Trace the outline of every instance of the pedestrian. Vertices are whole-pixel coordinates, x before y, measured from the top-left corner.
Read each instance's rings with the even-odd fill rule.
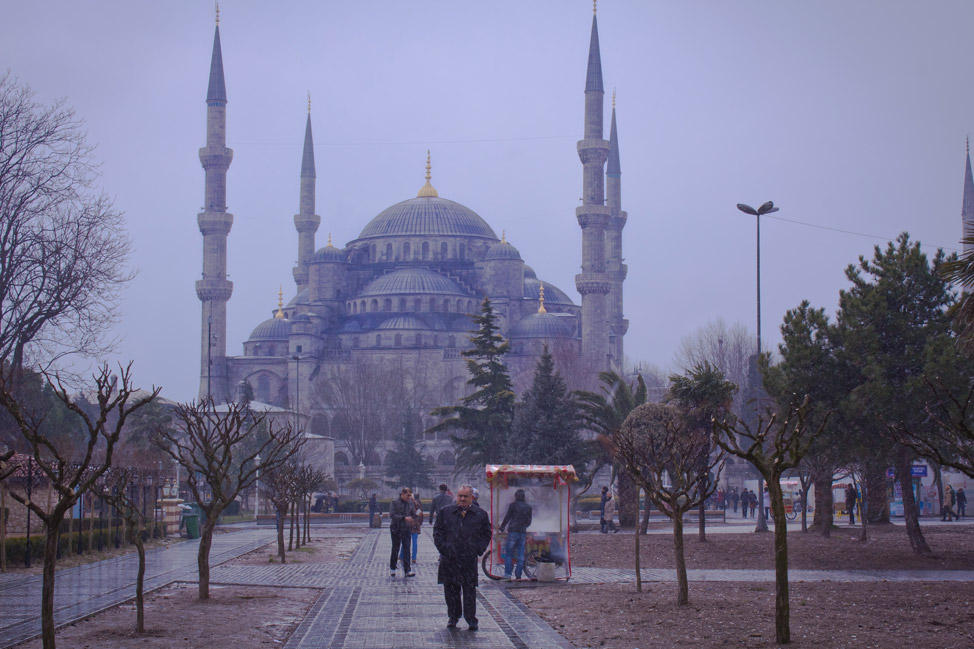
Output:
[[[966,503],[967,501],[965,492],[963,486],[957,490],[955,497],[957,518],[959,518],[966,515]]]
[[[735,486],[731,493],[731,501],[734,513],[737,512],[740,499],[740,495]]]
[[[411,565],[414,569],[417,561],[418,543],[418,539],[420,535],[424,517],[420,495],[414,492],[412,500],[413,508],[412,522],[409,526],[411,535]],[[409,551],[409,547],[403,545],[400,555],[403,556]]]
[[[750,514],[752,518],[756,518],[756,510],[758,502],[757,496],[753,490],[749,490],[749,494]]]
[[[472,488],[472,496],[473,500],[472,505],[473,507],[480,508],[479,501],[479,490],[476,488]]]
[[[600,505],[600,521],[601,533],[606,534],[607,532],[607,524],[605,518],[605,507],[607,498],[608,490],[608,486],[603,486],[601,490]]]
[[[740,501],[743,519],[748,517],[749,497],[747,488],[742,489],[740,496]]]
[[[390,570],[392,578],[396,576],[397,564],[403,546],[408,547],[411,540],[411,534],[415,505],[413,501],[411,489],[403,486],[399,498],[390,502],[390,531],[392,542],[392,551],[390,559]],[[407,551],[402,557],[404,576],[409,577],[416,576],[410,565],[409,554]]]
[[[615,501],[610,491],[606,496],[606,500],[604,514],[607,529],[611,530],[617,534],[619,530],[616,526],[614,521],[615,511],[616,510]]]
[[[763,488],[764,500],[764,516],[766,520],[770,518],[770,514],[769,510],[770,506],[770,497],[767,485]]]
[[[532,521],[532,507],[527,503],[524,489],[518,489],[515,493],[515,499],[509,505],[499,529],[503,533],[508,528],[507,537],[504,544],[505,562],[505,571],[504,578],[508,581],[512,581],[512,571],[514,562],[516,558],[516,570],[513,576],[521,580],[525,555],[526,532]]]
[[[440,555],[438,583],[443,584],[448,613],[448,628],[455,628],[460,617],[464,617],[470,631],[478,630],[478,620],[476,616],[476,590],[478,579],[478,559],[489,547],[492,534],[488,513],[479,507],[473,507],[473,486],[466,484],[458,488],[457,502],[442,509],[437,516],[433,531],[434,543]]]
[[[433,498],[429,510],[429,520],[431,525],[435,524],[436,516],[441,509],[453,503],[453,497],[449,493],[447,484],[439,484],[439,492]]]
[[[369,527],[370,529],[374,527],[374,518],[376,514],[380,512],[379,506],[377,500],[377,495],[373,493],[370,499],[368,504],[369,522]]]
[[[942,520],[947,521],[953,521],[954,517],[953,507],[954,501],[954,493],[951,486],[947,485],[944,491],[944,499],[942,509]]]
[[[845,499],[846,509],[849,515],[849,525],[855,525],[855,508],[858,494],[854,485],[853,484],[849,484],[846,489],[845,494]]]
[[[723,489],[719,488],[716,494],[716,504],[718,510],[723,510],[726,508],[725,503],[725,493]]]

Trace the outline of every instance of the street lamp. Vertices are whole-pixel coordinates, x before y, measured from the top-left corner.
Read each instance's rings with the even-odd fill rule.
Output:
[[[741,203],[737,204],[737,208],[744,213],[756,216],[756,314],[757,336],[757,350],[756,363],[762,353],[761,338],[761,302],[760,261],[760,216],[776,212],[780,209],[775,207],[772,201],[767,201],[756,209],[746,204]],[[764,508],[764,479],[759,477],[758,504],[758,516],[755,531],[759,532],[768,531]]]
[[[255,456],[256,472],[256,482],[255,505],[255,521],[258,521],[260,513],[260,476],[261,458],[259,453]]]

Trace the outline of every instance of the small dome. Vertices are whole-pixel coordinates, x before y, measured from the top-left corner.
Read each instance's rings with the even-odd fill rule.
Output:
[[[394,271],[378,278],[371,283],[360,293],[359,297],[377,296],[395,294],[431,294],[468,296],[452,279],[430,270],[422,268],[407,268]]]
[[[259,324],[252,332],[247,342],[268,341],[287,341],[291,332],[291,321],[281,318],[271,318]]]
[[[537,279],[536,273],[532,267],[525,265],[524,268],[524,276],[527,280],[529,278],[532,279]]]
[[[377,328],[383,330],[395,329],[400,330],[407,329],[411,330],[422,329],[429,329],[429,327],[417,318],[409,316],[397,316],[386,320]]]
[[[346,263],[346,256],[343,250],[330,244],[321,248],[315,252],[311,259],[311,263],[323,263],[327,262],[334,263]]]
[[[508,260],[522,260],[520,254],[516,247],[506,241],[503,240],[490,247],[485,257],[485,261]]]
[[[552,284],[533,278],[529,278],[526,271],[525,274],[523,297],[528,300],[536,301],[540,298],[540,294],[542,283],[544,286],[544,297],[546,305],[559,305],[574,306],[574,303],[568,295]]]
[[[508,332],[508,337],[513,338],[568,338],[572,337],[571,329],[564,317],[546,313],[536,313],[522,319]]]
[[[359,239],[396,236],[478,236],[497,240],[496,235],[487,223],[478,215],[467,207],[452,201],[434,196],[419,196],[396,204],[388,208],[372,219],[361,232]]]

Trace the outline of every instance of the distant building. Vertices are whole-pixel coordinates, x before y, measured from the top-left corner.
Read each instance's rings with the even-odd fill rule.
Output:
[[[418,398],[406,399],[425,429],[429,407],[454,403],[465,391],[467,368],[460,351],[470,346],[471,314],[478,313],[485,296],[492,302],[512,351],[506,359],[513,378],[522,385],[529,380],[543,346],[548,345],[562,369],[573,367],[594,376],[600,370],[621,368],[627,322],[623,317],[623,292],[622,233],[627,216],[621,209],[621,183],[615,108],[613,104],[609,141],[604,139],[604,96],[597,24],[593,16],[584,98],[585,126],[577,151],[583,166],[583,200],[575,215],[582,229],[581,272],[576,278],[580,307],[564,290],[540,279],[515,247],[470,208],[440,196],[432,181],[428,154],[425,181],[416,195],[389,207],[366,223],[358,237],[339,248],[329,242],[316,250],[315,237],[322,218],[315,213],[316,178],[310,105],[306,125],[300,180],[299,213],[293,218],[297,232],[297,266],[293,269],[294,295],[285,305],[281,294],[271,317],[255,326],[239,357],[226,354],[226,305],[234,289],[226,274],[227,236],[234,221],[226,206],[227,173],[233,154],[226,146],[226,94],[219,27],[215,31],[207,97],[207,137],[199,156],[205,172],[205,209],[197,217],[203,240],[203,273],[195,288],[202,304],[200,397],[226,401],[241,385],[252,393],[254,401],[302,412],[313,433],[336,438],[336,471],[357,477],[358,464],[379,465],[391,444],[388,440],[369,453],[344,440],[354,433],[341,410],[356,407],[336,397],[321,396],[320,381],[330,381],[351,367],[367,365],[406,384]],[[425,451],[443,472],[452,471],[452,449],[448,440],[427,440]],[[388,392],[377,380],[371,389]]]

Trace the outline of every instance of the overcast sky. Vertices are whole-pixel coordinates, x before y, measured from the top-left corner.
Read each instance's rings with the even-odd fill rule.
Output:
[[[625,228],[627,355],[632,362],[669,368],[681,339],[718,318],[755,328],[755,223],[734,205],[775,200],[780,218],[761,219],[762,311],[765,346],[776,346],[782,315],[804,298],[833,312],[848,264],[905,230],[929,248],[958,249],[966,135],[974,128],[974,1],[834,1],[813,2],[690,0],[675,2],[605,0],[598,13],[606,97],[606,138],[612,89],[617,89]],[[580,264],[580,233],[574,213],[581,194],[581,168],[575,147],[582,134],[584,80],[592,13],[590,0],[271,2],[229,0],[221,4],[220,26],[228,97],[228,144],[235,152],[228,176],[228,207],[235,219],[229,238],[229,353],[238,355],[253,326],[271,316],[282,284],[286,301],[293,297],[297,236],[294,228],[307,97],[311,92],[317,169],[318,246],[350,242],[385,207],[414,196],[423,183],[426,149],[431,149],[433,182],[442,197],[466,204],[519,249],[526,264],[580,302],[573,283]],[[126,214],[138,275],[125,292],[117,360],[134,359],[137,382],[162,385],[168,398],[192,399],[199,386],[200,306],[193,286],[201,271],[201,236],[195,221],[204,197],[198,149],[204,145],[206,92],[214,23],[212,2],[4,2],[0,32],[0,68],[8,68],[44,102],[63,96],[84,120],[103,166],[102,185]]]

